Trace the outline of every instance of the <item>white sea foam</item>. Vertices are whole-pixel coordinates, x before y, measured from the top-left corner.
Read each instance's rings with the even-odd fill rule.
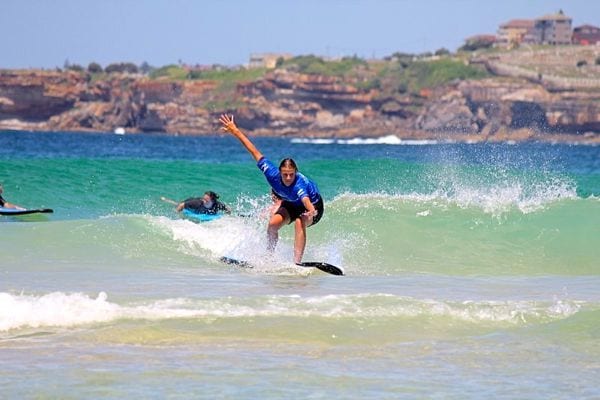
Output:
[[[118,304],[110,302],[106,293],[101,292],[94,298],[85,294],[56,292],[38,296],[21,294],[17,295],[4,292],[0,294],[0,332],[28,328],[59,327],[71,327],[102,323],[108,323],[121,319],[157,320],[183,318],[210,318],[281,317],[304,318],[316,317],[323,318],[387,318],[410,317],[450,318],[473,323],[500,323],[519,324],[541,322],[566,318],[578,312],[581,307],[579,303],[562,300],[556,300],[545,303],[527,301],[483,302],[448,302],[432,300],[423,300],[386,294],[329,295],[312,297],[274,295],[240,299],[232,297],[213,299],[197,299],[175,298],[150,301],[144,304]]]
[[[302,144],[332,144],[337,143],[335,139],[313,138],[294,138],[290,140],[291,143]]]
[[[183,219],[172,219],[165,217],[145,216],[151,225],[170,236],[179,246],[179,251],[185,254],[203,257],[207,256],[216,260],[224,256],[249,262],[253,267],[251,272],[287,275],[308,275],[314,271],[310,268],[297,267],[291,262],[293,254],[293,227],[281,231],[279,241],[275,251],[271,253],[267,251],[267,241],[266,228],[269,215],[269,208],[272,204],[271,196],[253,197],[241,196],[233,209],[240,210],[243,216],[230,215],[205,223],[197,223]],[[342,267],[342,260],[341,249],[347,245],[343,239],[336,238],[335,240],[311,245],[306,251],[305,258],[327,262]]]
[[[174,220],[164,217],[148,217],[151,223],[171,236],[174,241],[180,245],[179,249],[182,253],[202,257],[209,257],[216,260],[224,256],[245,261],[251,264],[253,268],[247,272],[262,273],[269,273],[283,275],[308,275],[313,271],[309,268],[296,267],[291,261],[293,252],[291,242],[280,239],[276,251],[267,255],[266,220],[260,216],[246,218],[242,217],[226,216],[208,223],[196,223],[185,220]],[[316,252],[320,249],[311,249],[312,252]],[[331,262],[327,258],[323,261]]]
[[[231,250],[252,239],[253,234],[249,234],[249,227],[245,225],[244,221],[238,218],[230,217],[226,216],[220,219],[206,223],[197,223],[183,219],[173,220],[166,217],[150,217],[151,222],[165,231],[172,236],[173,240],[181,244],[181,249],[190,254],[195,255],[200,251],[212,253],[215,257],[224,255]]]
[[[356,145],[408,145],[413,146],[438,144],[439,142],[435,140],[426,140],[402,139],[394,135],[388,135],[383,137],[371,138],[359,138],[361,137],[346,139],[333,139],[311,138],[297,138],[291,139],[291,143],[302,144],[333,144]]]
[[[40,296],[20,295],[13,295],[6,293],[0,293],[0,332],[23,327],[64,326],[72,326],[91,323],[111,321],[120,315],[120,306],[106,302],[106,295],[103,291],[94,299],[80,293],[76,293],[67,295],[59,291]]]
[[[465,185],[453,185],[449,188],[437,190],[431,193],[420,193],[392,194],[379,192],[360,194],[351,193],[347,192],[337,196],[334,200],[346,201],[351,200],[353,205],[351,211],[356,211],[364,206],[377,205],[385,209],[392,207],[388,201],[398,200],[438,205],[454,205],[461,208],[475,208],[492,215],[497,216],[512,210],[518,210],[525,214],[541,210],[553,203],[567,199],[574,199],[578,197],[574,186],[568,182],[557,181],[546,185],[540,185],[526,188],[523,184],[517,182],[510,184],[500,184],[489,187],[476,187]]]
[[[457,185],[450,191],[441,191],[436,194],[440,198],[445,198],[449,203],[453,203],[462,208],[468,208],[472,207],[481,208],[484,212],[496,215],[509,211],[514,208],[519,210],[525,214],[537,211],[552,203],[565,199],[577,199],[576,189],[568,182],[556,181],[545,184],[541,184],[528,187],[518,182],[497,185],[489,187],[470,187],[466,185]]]

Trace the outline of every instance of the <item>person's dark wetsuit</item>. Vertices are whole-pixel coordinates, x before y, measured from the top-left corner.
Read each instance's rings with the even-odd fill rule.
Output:
[[[198,214],[216,214],[221,211],[225,212],[229,209],[224,204],[218,201],[213,201],[212,207],[208,208],[206,207],[202,198],[190,198],[185,200],[184,201],[184,208]]]

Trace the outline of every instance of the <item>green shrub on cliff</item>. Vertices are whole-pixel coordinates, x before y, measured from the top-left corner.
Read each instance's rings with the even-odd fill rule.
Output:
[[[103,71],[102,67],[99,63],[95,62],[91,62],[88,66],[87,71],[88,69],[88,72],[93,74],[102,73]]]
[[[402,93],[406,91],[417,94],[422,88],[429,88],[448,83],[455,80],[478,79],[482,79],[490,75],[482,68],[476,66],[468,65],[461,61],[448,58],[443,58],[438,60],[420,60],[407,63],[403,62],[390,63],[380,71],[379,78],[382,82],[384,87],[387,87],[389,91]]]
[[[130,62],[123,62],[121,63],[114,63],[110,64],[106,67],[104,71],[109,74],[112,73],[138,73],[138,67],[134,64]]]
[[[307,71],[320,68],[325,62],[322,58],[312,55],[304,55],[302,56],[298,56],[278,63],[278,67],[286,68],[300,72],[304,73],[308,73]]]
[[[174,80],[183,80],[187,78],[188,72],[184,69],[179,66],[175,65],[168,65],[152,70],[149,76],[153,79],[162,78],[166,78]]]
[[[168,65],[163,67],[155,69],[150,72],[151,79],[164,78],[175,80],[211,80],[219,82],[222,85],[234,85],[240,82],[246,82],[253,81],[265,75],[266,69],[262,68],[249,69],[239,68],[233,69],[216,66],[210,69],[186,69],[176,65]]]
[[[358,82],[354,85],[358,88],[364,91],[369,91],[373,89],[377,89],[378,90],[382,88],[383,84],[380,78],[376,77],[375,78],[365,79],[357,81]]]
[[[495,42],[495,37],[491,35],[476,35],[465,40],[465,44],[458,49],[458,51],[462,51],[471,52],[479,50],[492,48]]]
[[[266,68],[254,68],[250,69],[240,68],[235,69],[219,68],[213,68],[215,69],[197,70],[193,70],[189,72],[188,77],[190,79],[195,79],[212,80],[224,82],[232,82],[236,83],[253,81],[262,77],[266,73]]]
[[[67,70],[71,71],[80,72],[84,72],[85,70],[81,65],[77,64],[70,64],[67,69]]]
[[[419,89],[426,87],[432,87],[444,84],[454,80],[481,79],[490,75],[482,68],[464,64],[463,62],[449,59],[442,59],[440,60],[425,62],[417,62],[412,64],[409,68],[409,72],[414,78],[414,84]]]
[[[305,74],[310,74],[343,77],[354,73],[359,66],[365,68],[369,66],[366,61],[355,56],[353,57],[345,57],[340,60],[330,61],[326,61],[319,57],[312,55],[294,57],[280,63],[279,67],[287,68]]]

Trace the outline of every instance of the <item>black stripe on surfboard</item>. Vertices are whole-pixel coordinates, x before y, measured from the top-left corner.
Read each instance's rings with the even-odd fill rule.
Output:
[[[23,210],[19,209],[14,209],[14,211],[11,209],[7,209],[5,208],[4,210],[0,210],[0,215],[4,215],[11,216],[32,214],[39,213],[53,213],[53,210],[48,208],[42,209],[27,209]]]
[[[322,262],[303,262],[299,263],[296,263],[296,265],[304,267],[313,267],[318,269],[324,272],[334,275],[343,276],[344,272],[342,268],[336,266],[328,263]]]

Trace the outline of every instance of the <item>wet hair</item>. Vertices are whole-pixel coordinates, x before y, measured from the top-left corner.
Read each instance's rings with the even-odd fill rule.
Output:
[[[211,199],[213,201],[217,201],[219,197],[220,196],[216,193],[212,191],[207,191],[206,190],[205,195],[208,195]]]
[[[284,167],[291,168],[293,168],[297,173],[298,169],[296,162],[291,158],[286,158],[282,160],[279,166],[279,170],[280,170]]]

